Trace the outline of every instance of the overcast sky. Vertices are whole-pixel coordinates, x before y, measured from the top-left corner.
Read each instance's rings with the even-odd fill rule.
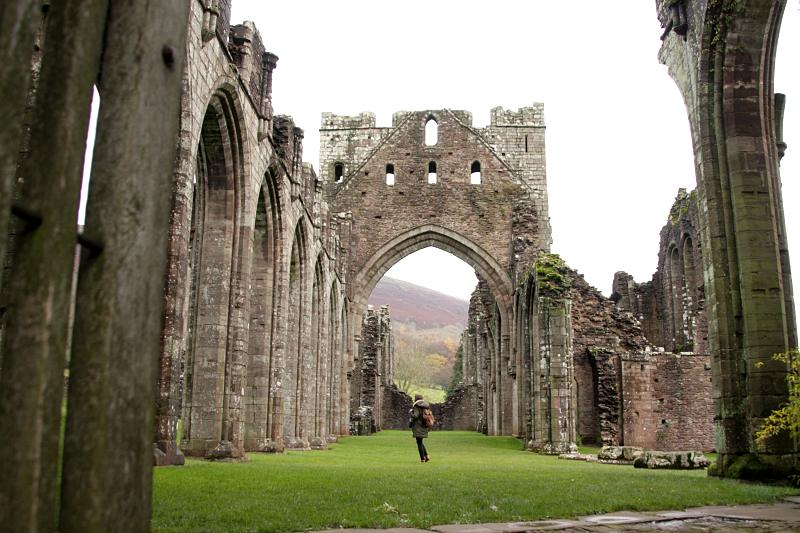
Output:
[[[280,57],[275,75],[273,100],[276,113],[292,115],[305,132],[304,159],[318,167],[320,113],[356,114],[366,110],[376,113],[379,126],[390,126],[393,111],[450,108],[472,111],[476,127],[486,125],[491,107],[517,108],[537,101],[545,103],[547,172],[554,251],[607,295],[615,270],[626,270],[640,282],[648,281],[656,268],[659,234],[678,189],[696,186],[687,113],[677,88],[657,59],[661,31],[652,0],[630,0],[611,4],[594,0],[548,1],[431,1],[377,2],[373,0],[267,2],[252,0],[233,0],[233,21],[254,20],[268,49]],[[797,55],[800,13],[797,0],[790,0],[783,20],[775,89],[788,94],[784,136],[790,146],[782,164],[788,232],[795,270],[800,269],[800,185],[797,180],[800,155],[800,83],[787,55]],[[468,297],[475,283],[471,268],[451,266],[435,252],[420,251],[400,262],[390,274],[457,296]]]

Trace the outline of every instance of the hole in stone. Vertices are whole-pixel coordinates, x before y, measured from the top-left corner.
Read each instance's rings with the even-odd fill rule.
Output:
[[[425,146],[431,146],[436,145],[438,141],[438,123],[432,116],[427,119],[425,126]]]
[[[386,165],[386,185],[391,186],[395,186],[395,176],[394,165],[390,163]]]
[[[477,185],[481,184],[481,166],[479,161],[474,161],[471,166],[470,173],[471,171],[470,178],[470,184]]]
[[[432,160],[428,165],[428,184],[436,184],[438,180],[436,163]]]

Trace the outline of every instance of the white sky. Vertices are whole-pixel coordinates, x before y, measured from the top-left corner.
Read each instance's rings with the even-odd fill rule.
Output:
[[[476,126],[486,126],[491,107],[519,108],[535,101],[545,102],[548,186],[554,251],[607,295],[615,270],[626,270],[642,283],[656,270],[659,233],[679,187],[694,188],[695,181],[688,121],[680,94],[657,57],[661,32],[652,0],[629,0],[612,4],[590,0],[560,2],[496,0],[490,4],[474,0],[379,2],[373,0],[266,2],[259,0],[234,0],[232,21],[255,20],[267,48],[281,57],[275,75],[273,98],[276,113],[291,115],[305,131],[304,158],[318,167],[320,113],[356,114],[363,111],[375,111],[379,125],[390,125],[394,111],[447,108],[471,110]],[[789,247],[795,272],[800,266],[800,69],[791,67],[800,47],[800,0],[790,0],[784,15],[776,69],[776,91],[788,94],[783,135],[789,147],[781,165]],[[387,274],[466,299],[476,284],[472,268],[446,252],[430,248],[411,254]],[[795,302],[800,302],[800,283],[795,281]],[[94,135],[88,140],[87,171]]]
[[[688,120],[680,94],[657,57],[661,31],[652,0],[630,0],[611,4],[589,0],[561,2],[496,0],[492,2],[444,0],[379,2],[373,0],[266,2],[258,0],[233,0],[233,21],[254,20],[268,49],[280,57],[275,74],[273,100],[276,113],[292,115],[305,132],[304,159],[318,165],[320,112],[352,114],[375,111],[379,125],[390,125],[393,111],[446,108],[471,110],[476,126],[486,125],[491,107],[517,108],[538,100],[545,103],[548,183],[554,243],[551,248],[607,295],[615,270],[626,270],[640,282],[649,280],[656,268],[659,234],[679,187],[694,188],[695,180]],[[789,146],[782,165],[788,234],[796,271],[800,266],[798,162],[800,158],[800,81],[787,56],[798,52],[800,6],[791,0],[784,15],[776,77],[776,90],[788,94],[784,136]],[[422,250],[398,263],[390,275],[466,298],[475,285],[469,266],[463,276],[439,258],[450,254]]]

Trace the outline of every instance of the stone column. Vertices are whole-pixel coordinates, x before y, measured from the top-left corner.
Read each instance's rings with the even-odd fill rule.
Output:
[[[797,345],[780,182],[773,96],[773,67],[778,34],[785,1],[766,2],[755,0],[716,2],[686,0],[688,30],[677,34],[666,1],[655,2],[665,31],[659,56],[681,91],[688,110],[694,146],[701,219],[701,234],[709,326],[709,348],[712,353],[717,444],[720,455],[715,473],[724,476],[759,478],[776,477],[785,479],[788,470],[797,469],[798,453],[796,446],[786,435],[760,444],[753,438],[766,416],[788,398],[787,366],[772,360],[771,355]]]
[[[572,389],[573,382],[571,304],[570,300],[554,300],[542,297],[538,299],[539,347],[534,366],[534,372],[538,377],[535,382],[539,390],[534,392],[534,415],[535,419],[533,440],[527,444],[529,449],[548,454],[568,453],[578,451],[575,442],[575,408]]]

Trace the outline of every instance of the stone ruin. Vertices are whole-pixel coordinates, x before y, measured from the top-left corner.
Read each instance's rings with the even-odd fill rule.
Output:
[[[687,347],[705,347],[707,336],[703,296],[703,281],[694,265],[702,265],[702,249],[690,243],[698,241],[696,195],[680,191],[661,234],[658,270],[649,283],[637,284],[624,271],[615,274],[613,295],[608,299],[586,283],[579,273],[569,268],[557,255],[541,255],[536,265],[535,292],[549,301],[566,303],[569,311],[560,330],[564,340],[555,342],[567,350],[568,360],[563,366],[565,390],[571,394],[569,409],[575,413],[565,418],[567,435],[573,431],[582,443],[606,446],[642,447],[651,450],[714,450],[711,356],[701,351],[688,351]],[[460,388],[443,404],[434,405],[440,429],[478,430],[488,434],[509,434],[520,437],[528,436],[528,448],[556,452],[569,451],[570,444],[538,446],[533,431],[542,408],[536,408],[536,379],[524,357],[504,369],[518,387],[520,382],[534,390],[518,419],[509,413],[511,433],[502,433],[487,423],[503,424],[503,419],[492,415],[493,406],[484,398],[493,398],[497,390],[496,357],[499,317],[495,300],[487,283],[481,279],[470,300],[468,326],[462,336]],[[369,395],[350,408],[368,408],[382,420],[371,429],[404,429],[411,398],[397,389],[389,379],[373,377],[375,367],[391,368],[382,358],[392,362],[396,356],[380,347],[392,343],[388,308],[383,307],[379,313],[368,311],[362,329],[359,357],[370,382]],[[549,339],[554,335],[543,322],[536,334]],[[552,351],[550,347],[539,345],[542,354]],[[383,387],[382,395],[374,393],[374,385]],[[548,381],[540,394],[547,393]],[[523,337],[532,333],[522,330]]]
[[[180,464],[183,454],[239,460],[248,451],[321,448],[350,430],[351,389],[366,299],[379,278],[396,261],[425,246],[439,246],[473,265],[483,281],[465,343],[466,421],[489,434],[517,435],[532,449],[550,452],[573,449],[578,434],[604,442],[687,440],[678,430],[700,420],[676,388],[701,396],[698,378],[710,372],[718,462],[716,475],[782,479],[798,469],[797,444],[785,434],[757,443],[753,431],[787,396],[786,367],[768,356],[798,346],[778,164],[787,147],[781,135],[783,96],[774,94],[772,70],[784,1],[654,0],[663,31],[660,56],[685,100],[695,153],[698,215],[688,241],[680,223],[664,249],[663,265],[648,287],[618,275],[614,306],[549,255],[550,232],[546,194],[543,105],[494,111],[488,128],[474,128],[468,112],[446,109],[396,113],[392,127],[379,128],[371,117],[323,116],[320,176],[302,160],[303,129],[273,110],[272,84],[278,58],[267,51],[254,24],[230,24],[230,0],[172,0],[168,2],[118,2],[112,10],[90,1],[17,0],[0,7],[0,235],[0,264],[0,434],[8,437],[0,452],[0,523],[10,530],[147,530],[150,518],[152,464]],[[93,84],[102,97],[85,225],[79,234],[75,223]],[[438,126],[438,142],[425,143],[425,126]],[[388,425],[389,418],[373,410],[372,421]]]

